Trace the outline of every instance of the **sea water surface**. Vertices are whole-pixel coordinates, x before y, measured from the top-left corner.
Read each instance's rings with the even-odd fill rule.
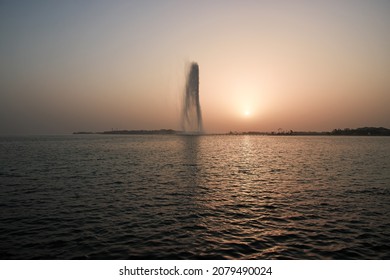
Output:
[[[0,255],[2,259],[390,259],[390,137],[362,137],[224,136],[131,135],[71,135],[55,136],[0,137]]]

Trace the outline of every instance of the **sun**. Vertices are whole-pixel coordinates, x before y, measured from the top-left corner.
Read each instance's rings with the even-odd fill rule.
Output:
[[[247,110],[245,111],[244,112],[244,116],[249,117],[251,114],[252,113],[248,110]]]

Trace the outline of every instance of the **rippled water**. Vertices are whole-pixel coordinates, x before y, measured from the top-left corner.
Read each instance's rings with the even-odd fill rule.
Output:
[[[6,259],[221,259],[390,259],[390,137],[282,137],[260,136],[142,136],[73,135],[53,137],[0,137],[0,257]]]

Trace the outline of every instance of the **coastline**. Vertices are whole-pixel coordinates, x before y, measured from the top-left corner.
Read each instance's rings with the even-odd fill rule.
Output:
[[[342,129],[335,129],[331,131],[324,131],[320,132],[314,131],[292,131],[294,130],[271,132],[251,131],[243,132],[231,131],[227,133],[213,133],[195,134],[198,135],[260,135],[283,136],[390,136],[390,129],[382,127],[363,127],[359,128],[353,129],[348,128]],[[73,132],[72,134],[80,135],[81,134],[97,134],[120,135],[183,135],[187,133],[171,129],[161,129],[159,130],[114,130],[98,132],[85,131],[81,131]]]

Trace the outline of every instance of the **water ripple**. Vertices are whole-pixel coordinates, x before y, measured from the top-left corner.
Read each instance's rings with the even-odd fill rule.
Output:
[[[287,137],[219,136],[188,137],[172,136],[113,136],[92,135],[86,136],[0,138],[0,175],[1,181],[0,206],[0,254],[3,259],[270,259],[390,259],[390,178],[388,174],[390,167],[390,138],[340,137]]]

